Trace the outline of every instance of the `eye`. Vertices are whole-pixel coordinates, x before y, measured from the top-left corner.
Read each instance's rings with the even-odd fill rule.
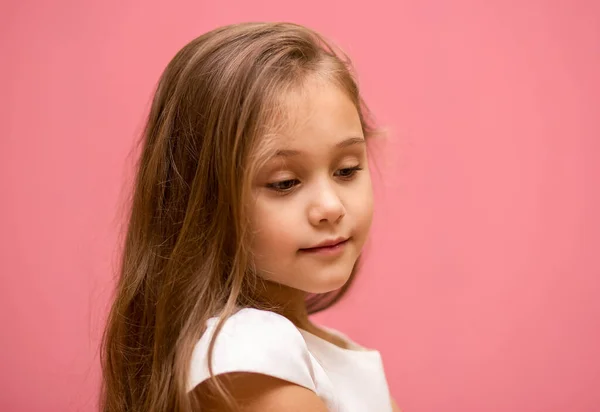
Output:
[[[269,188],[279,192],[287,192],[294,188],[294,187],[300,183],[301,182],[297,179],[290,179],[281,181],[278,182],[270,183],[266,185]]]
[[[340,169],[336,171],[335,175],[344,179],[349,179],[353,177],[359,171],[363,169],[358,165],[357,166],[346,168]]]

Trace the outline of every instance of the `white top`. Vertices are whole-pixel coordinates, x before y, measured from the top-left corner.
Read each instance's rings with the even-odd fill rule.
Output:
[[[294,383],[314,391],[325,403],[331,412],[363,412],[367,411],[392,412],[390,395],[381,358],[379,351],[364,349],[339,332],[326,329],[345,341],[350,349],[345,349],[297,327],[286,318],[273,312],[249,308],[245,308],[232,315],[225,323],[217,337],[213,354],[213,371],[215,375],[231,372],[252,372],[268,375]],[[195,346],[192,357],[188,386],[188,391],[210,377],[207,362],[208,347],[218,319],[213,317],[207,321],[207,330]]]

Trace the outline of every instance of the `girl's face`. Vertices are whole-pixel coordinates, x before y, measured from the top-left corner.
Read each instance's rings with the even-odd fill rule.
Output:
[[[252,249],[258,274],[267,280],[310,293],[324,293],[340,288],[348,279],[367,237],[372,220],[373,204],[372,186],[367,161],[366,146],[357,110],[349,98],[335,86],[315,82],[301,100],[294,103],[297,127],[291,135],[277,137],[274,143],[277,152],[259,172],[253,186],[254,202],[251,209],[251,219],[254,235]]]

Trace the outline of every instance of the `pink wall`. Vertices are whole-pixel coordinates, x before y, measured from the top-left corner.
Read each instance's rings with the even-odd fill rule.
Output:
[[[97,395],[98,374],[96,345],[111,286],[119,204],[128,151],[140,128],[153,84],[174,52],[194,37],[218,25],[245,20],[289,20],[310,25],[338,41],[355,59],[367,99],[381,120],[391,128],[391,143],[378,162],[385,184],[377,183],[378,208],[367,266],[353,294],[337,308],[318,319],[383,352],[393,396],[405,411],[599,411],[600,399],[600,5],[592,1],[423,1],[351,3],[337,2],[221,1],[214,3],[199,1],[15,1],[0,5],[0,106],[0,171],[2,178],[0,216],[0,322],[2,329],[0,360],[0,411],[93,411]]]

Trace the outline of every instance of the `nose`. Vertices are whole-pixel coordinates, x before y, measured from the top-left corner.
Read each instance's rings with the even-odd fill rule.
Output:
[[[311,225],[317,226],[322,223],[336,223],[341,220],[346,213],[346,211],[342,201],[334,189],[329,185],[321,185],[315,193],[309,209],[308,216]]]

